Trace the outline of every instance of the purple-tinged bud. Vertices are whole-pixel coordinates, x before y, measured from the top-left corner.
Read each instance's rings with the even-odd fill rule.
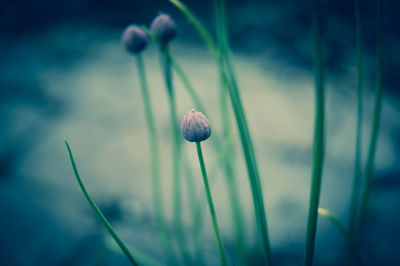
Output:
[[[211,133],[211,129],[210,124],[208,120],[201,112],[197,112],[193,109],[186,113],[183,119],[181,126],[182,133],[184,138],[190,142],[200,142],[208,139]]]
[[[157,39],[158,40],[163,44],[167,44],[170,40],[174,39],[177,33],[177,27],[175,23],[171,18],[171,17],[165,14],[159,14],[153,21],[151,25],[151,31]]]
[[[144,30],[139,27],[135,25],[129,25],[124,31],[122,35],[122,42],[128,52],[135,54],[139,53],[144,50],[147,46],[149,42],[149,38],[147,34]]]

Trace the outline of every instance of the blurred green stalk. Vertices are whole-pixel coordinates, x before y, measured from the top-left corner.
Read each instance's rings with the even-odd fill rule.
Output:
[[[262,188],[255,154],[243,107],[241,101],[237,84],[235,78],[233,67],[228,56],[225,56],[226,65],[230,78],[229,92],[240,136],[245,159],[252,192],[253,200],[258,226],[261,234],[267,265],[272,265],[272,260],[268,229],[263,197]]]
[[[181,200],[181,183],[180,170],[181,150],[181,142],[178,119],[172,80],[171,61],[168,50],[168,45],[160,45],[160,61],[167,90],[170,112],[170,116],[172,131],[173,153],[172,155],[173,165],[173,217],[176,231],[178,238],[178,243],[182,253],[185,265],[189,265],[192,264],[189,253],[187,249],[186,240],[183,230],[183,224],[181,211],[182,207]]]
[[[353,234],[357,215],[360,195],[361,179],[361,154],[362,132],[363,101],[363,77],[362,62],[361,39],[361,28],[360,13],[359,0],[354,0],[355,15],[356,25],[356,39],[357,61],[357,117],[356,136],[355,159],[354,177],[352,193],[350,205],[349,223],[348,227],[351,235]]]
[[[200,142],[196,142],[196,146],[200,165],[202,174],[209,207],[212,220],[213,227],[216,238],[220,256],[221,261],[221,265],[226,266],[227,266],[227,262],[225,253],[220,235],[217,219],[215,210],[209,185],[208,180],[207,174],[204,161],[202,151],[201,144]]]
[[[219,91],[220,104],[223,126],[223,136],[225,141],[230,136],[231,132],[231,125],[228,110],[227,85],[227,81],[224,77],[224,59],[228,42],[226,19],[226,12],[225,8],[226,4],[224,0],[213,0],[214,12],[216,23],[218,47],[219,51],[218,58],[219,78],[220,82]],[[228,186],[228,192],[232,209],[232,216],[235,228],[235,233],[236,247],[242,264],[246,265],[248,262],[246,251],[246,240],[244,232],[244,221],[239,199],[239,194],[237,188],[235,172],[233,163],[234,161],[234,152],[232,147],[224,161],[224,166],[225,174]]]
[[[141,54],[137,54],[136,57],[137,61],[137,65],[141,87],[144,106],[149,136],[151,155],[152,184],[153,188],[153,201],[155,212],[157,226],[161,229],[161,239],[169,264],[176,265],[177,261],[174,255],[173,247],[168,230],[165,219],[163,207],[162,208],[160,169],[159,150],[157,138],[157,132],[155,124],[154,117],[152,110],[150,97],[146,78],[143,60]]]
[[[138,265],[137,261],[136,260],[122,240],[121,240],[108,221],[97,206],[88,193],[81,179],[76,166],[70,147],[67,140],[64,140],[66,146],[68,151],[69,156],[73,169],[77,181],[86,199],[91,207],[95,212],[102,222],[110,234],[121,249],[133,266],[134,265]]]
[[[321,182],[323,169],[324,145],[324,93],[323,70],[322,40],[321,35],[321,19],[320,0],[313,0],[314,12],[314,17],[313,21],[314,25],[314,50],[313,54],[314,60],[313,66],[314,70],[315,87],[316,99],[315,97],[316,110],[314,135],[313,154],[312,176],[308,217],[306,239],[306,244],[304,254],[304,265],[308,266],[312,265],[313,261],[317,224],[319,199],[320,195]]]
[[[177,128],[178,122],[177,118],[177,114],[172,82],[172,75],[170,65],[170,61],[168,57],[165,50],[161,50],[161,58],[164,77],[167,89],[168,99],[170,110],[170,117],[172,130],[172,134],[173,152],[172,156],[173,162],[173,190],[173,213],[175,225],[177,228],[181,228],[182,224],[181,209],[181,182],[179,166],[180,150],[179,132]]]
[[[379,130],[381,113],[382,105],[382,80],[383,58],[382,28],[383,26],[382,19],[382,0],[377,1],[378,22],[377,49],[376,89],[376,91],[374,107],[374,111],[372,129],[367,160],[366,168],[365,172],[364,189],[361,198],[360,215],[358,223],[356,236],[358,239],[361,228],[364,219],[367,211],[368,204],[370,191],[371,181],[374,169],[374,162],[377,143]]]
[[[359,212],[360,194],[362,182],[361,175],[362,177],[361,168],[361,160],[362,128],[363,106],[363,74],[362,61],[361,38],[361,26],[360,11],[359,0],[354,0],[355,22],[356,27],[355,31],[356,39],[357,67],[357,113],[356,136],[355,154],[354,167],[354,174],[352,192],[351,196],[350,205],[348,225],[348,231],[351,238],[353,239],[358,216]],[[350,258],[349,255],[354,249],[348,244],[345,257],[345,261],[349,262]]]
[[[252,192],[253,201],[256,214],[257,222],[260,231],[266,257],[267,264],[270,265],[272,264],[271,252],[267,224],[260,179],[255,154],[251,140],[251,139],[239,93],[232,64],[229,57],[229,48],[225,43],[224,51],[225,67],[223,71],[223,79],[227,82],[229,94],[234,112],[241,140]],[[218,64],[219,66],[219,50],[210,35],[197,17],[181,2],[177,0],[170,0],[187,18],[193,25],[205,42]]]
[[[202,113],[206,114],[206,112],[205,107],[196,91],[194,89],[190,82],[189,78],[187,76],[184,72],[182,68],[174,58],[169,54],[168,54],[171,63],[177,74],[181,80],[189,95],[193,101],[194,105],[195,105],[197,110],[202,112]]]

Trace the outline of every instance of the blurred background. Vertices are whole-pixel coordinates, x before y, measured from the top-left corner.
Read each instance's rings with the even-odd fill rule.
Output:
[[[121,31],[129,24],[149,24],[160,11],[168,13],[175,19],[179,29],[178,37],[171,46],[171,52],[184,69],[206,106],[215,135],[221,134],[221,119],[218,106],[218,78],[215,63],[193,28],[169,1],[105,1],[99,0],[39,1],[18,0],[0,2],[0,111],[1,122],[0,141],[0,227],[2,238],[0,242],[0,265],[129,265],[86,202],[76,182],[63,141],[65,137],[69,140],[81,175],[90,193],[121,236],[137,254],[143,254],[160,262],[165,262],[153,215],[148,137],[135,61],[123,48],[120,42]],[[298,265],[302,264],[310,184],[314,107],[314,95],[312,71],[311,1],[244,0],[228,0],[228,24],[236,71],[259,163],[275,265]],[[323,33],[324,43],[327,111],[326,154],[320,206],[329,209],[347,224],[353,172],[356,114],[356,63],[354,10],[352,0],[324,1]],[[399,91],[400,31],[398,15],[399,5],[397,0],[384,0],[384,40],[383,107],[369,209],[360,248],[365,265],[399,265],[400,218],[398,208],[400,201],[400,95]],[[162,187],[166,213],[171,222],[172,182],[170,128],[166,92],[160,72],[157,47],[152,43],[143,55],[156,119],[162,158]],[[362,153],[364,164],[370,136],[375,84],[377,16],[375,0],[361,1],[362,41],[365,80],[363,142]],[[213,169],[216,155],[210,141],[203,144],[206,163],[210,171],[211,187],[225,245],[233,264],[237,259],[234,244],[233,227],[224,175]],[[208,265],[218,265],[219,259],[207,207],[200,196],[203,188],[194,145],[185,142],[184,148],[191,166],[198,195],[189,194],[184,184],[184,208],[185,232],[189,237],[192,233],[192,218],[187,201],[194,196],[204,209],[203,239],[204,255]],[[235,125],[234,128],[236,176],[245,220],[246,242],[256,266],[259,252],[250,189]],[[315,265],[341,265],[345,246],[342,235],[325,218],[320,218],[318,224]],[[212,1],[183,1],[197,13],[213,33]],[[179,116],[194,106],[179,79],[174,77]]]

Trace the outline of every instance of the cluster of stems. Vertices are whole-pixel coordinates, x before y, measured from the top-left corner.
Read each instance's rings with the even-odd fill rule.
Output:
[[[357,68],[357,115],[353,186],[350,204],[350,214],[347,228],[328,210],[319,208],[319,204],[325,147],[325,104],[322,38],[321,33],[321,0],[313,0],[314,12],[314,35],[313,64],[315,87],[315,120],[311,185],[303,265],[309,266],[313,264],[318,214],[326,218],[334,224],[348,241],[348,249],[356,256],[358,264],[363,264],[357,246],[357,242],[367,210],[381,115],[382,103],[382,0],[378,0],[378,20],[376,92],[371,136],[364,177],[362,173],[361,155],[363,107],[363,81],[361,39],[361,24],[359,0],[354,0],[356,28]],[[226,17],[225,0],[213,0],[217,39],[215,40],[194,13],[179,0],[170,0],[186,17],[193,25],[209,49],[216,62],[219,75],[219,99],[221,116],[223,123],[223,131],[222,142],[216,136],[212,142],[221,155],[222,168],[225,174],[235,228],[235,237],[236,247],[242,264],[247,265],[249,260],[246,248],[245,226],[237,189],[234,165],[233,147],[228,145],[226,149],[222,149],[228,141],[232,132],[228,107],[230,100],[241,143],[251,190],[256,219],[264,252],[266,265],[272,265],[272,257],[261,181],[254,148],[230,54]],[[173,170],[173,223],[182,257],[182,262],[186,265],[192,265],[194,261],[189,252],[185,235],[182,213],[182,192],[181,167],[185,170],[189,193],[194,196],[196,190],[191,175],[191,171],[183,159],[188,157],[182,155],[182,139],[179,131],[178,114],[173,83],[173,68],[182,81],[196,107],[205,113],[205,107],[183,70],[169,52],[168,43],[159,42],[160,62],[166,87],[170,112],[171,128]],[[160,170],[160,155],[155,124],[142,56],[138,53],[136,59],[149,135],[153,192],[153,201],[157,225],[160,231],[160,240],[165,250],[169,265],[179,265],[179,260],[176,256],[162,205]],[[221,237],[200,141],[195,141],[208,205],[222,265],[229,265]],[[87,201],[103,223],[110,234],[133,265],[138,265],[137,260],[116,233],[89,195],[79,175],[69,144],[65,142],[76,179]],[[195,247],[197,254],[196,263],[202,261],[201,253],[202,245],[199,239],[202,215],[192,195],[190,202],[195,232]],[[144,27],[145,31],[155,40],[150,31]]]
[[[187,18],[193,25],[198,32],[200,36],[205,42],[216,61],[223,79],[226,83],[226,87],[231,103],[240,137],[250,183],[257,223],[264,249],[265,258],[268,265],[272,265],[272,260],[266,216],[260,178],[254,150],[241,99],[232,63],[230,59],[228,43],[225,41],[222,42],[223,48],[219,49],[206,29],[198,18],[194,14],[194,13],[181,2],[177,0],[170,0]],[[226,27],[226,22],[220,22],[220,26]],[[218,8],[220,13],[224,9]],[[223,4],[219,4],[220,8]],[[223,14],[220,18],[224,18]],[[224,39],[227,40],[226,36]],[[222,56],[223,60],[220,59]]]
[[[375,155],[379,130],[382,105],[382,70],[383,66],[382,35],[382,0],[377,0],[378,25],[377,36],[377,56],[376,79],[376,89],[372,125],[370,140],[364,175],[362,169],[362,149],[361,151],[362,135],[363,105],[363,67],[361,43],[361,29],[360,6],[359,0],[354,0],[355,25],[357,68],[357,111],[356,134],[353,184],[350,202],[350,208],[347,228],[331,213],[325,209],[319,209],[319,214],[331,221],[339,230],[347,241],[347,247],[345,255],[345,262],[349,265],[355,263],[358,265],[363,265],[363,261],[358,250],[359,239],[367,211],[370,194],[371,179],[373,174]]]
[[[382,8],[382,0],[377,0],[378,4],[377,10],[378,14],[378,23],[377,46],[377,54],[376,77],[376,87],[374,108],[370,141],[367,158],[364,181],[364,185],[363,190],[361,196],[359,214],[358,222],[357,226],[357,230],[355,234],[356,239],[358,238],[362,225],[364,219],[367,211],[371,184],[371,179],[373,174],[374,168],[374,162],[379,130],[382,106],[382,82],[383,60],[383,52],[382,29],[383,25]]]

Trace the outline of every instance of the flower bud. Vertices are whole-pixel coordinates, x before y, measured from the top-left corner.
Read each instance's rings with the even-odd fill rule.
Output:
[[[151,31],[154,35],[161,43],[162,44],[166,44],[171,40],[175,38],[177,31],[177,27],[174,21],[168,15],[164,14],[159,14],[153,21],[151,25]]]
[[[200,142],[205,140],[209,137],[211,133],[211,129],[210,124],[208,120],[201,112],[197,112],[193,109],[186,113],[183,119],[181,126],[182,133],[184,138],[190,142]]]
[[[122,42],[128,52],[135,54],[140,52],[144,50],[148,44],[149,42],[149,38],[146,32],[139,27],[135,25],[129,25],[124,31],[122,37]]]

